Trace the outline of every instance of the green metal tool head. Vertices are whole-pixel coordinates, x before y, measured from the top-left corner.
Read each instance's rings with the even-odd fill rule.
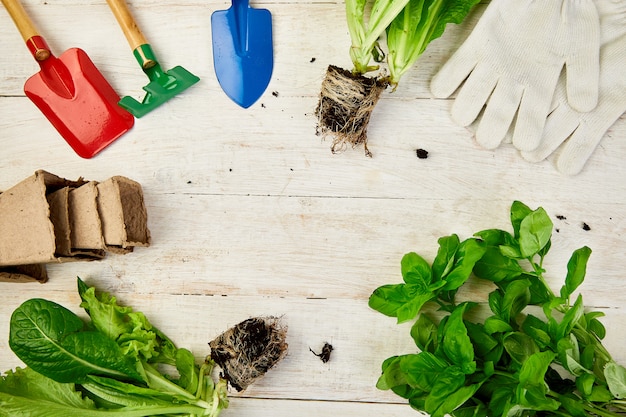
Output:
[[[199,81],[200,78],[191,73],[181,66],[177,66],[167,71],[163,71],[154,54],[149,44],[144,44],[135,49],[133,53],[145,74],[146,74],[151,81],[142,89],[147,92],[141,102],[129,96],[123,97],[118,104],[138,118],[142,117],[167,101],[190,87]]]

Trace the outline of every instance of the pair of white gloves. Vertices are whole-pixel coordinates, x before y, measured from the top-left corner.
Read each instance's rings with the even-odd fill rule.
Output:
[[[608,129],[626,110],[626,0],[491,0],[472,33],[432,79],[431,90],[435,97],[448,98],[461,85],[451,111],[453,120],[464,126],[474,125],[477,142],[485,148],[493,149],[510,140],[526,160],[538,162],[555,152],[557,169],[564,174],[574,175],[580,172]]]

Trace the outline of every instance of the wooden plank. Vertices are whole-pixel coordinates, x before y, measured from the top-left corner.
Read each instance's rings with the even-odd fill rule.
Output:
[[[277,417],[292,417],[296,414],[300,417],[317,417],[321,415],[332,415],[346,417],[360,417],[366,415],[374,415],[378,417],[415,417],[426,414],[416,412],[405,404],[380,404],[364,402],[309,401],[291,401],[245,398],[237,398],[232,400],[228,409],[223,412],[224,417],[236,416],[265,417],[269,415]]]
[[[285,96],[316,96],[326,67],[330,64],[339,65],[350,69],[349,49],[350,41],[344,21],[345,10],[342,2],[260,2],[253,6],[270,8],[273,18],[275,61],[273,80],[268,90],[280,86],[279,92]],[[147,79],[138,66],[117,23],[104,1],[71,2],[43,2],[27,0],[23,4],[55,53],[59,54],[71,47],[79,47],[85,50],[104,75],[121,94],[141,95]],[[148,39],[164,69],[180,64],[203,79],[199,87],[215,95],[223,95],[214,76],[211,43],[210,16],[213,11],[227,8],[230,3],[222,1],[189,1],[163,4],[157,1],[128,2],[135,19]],[[0,13],[0,47],[3,51],[3,61],[13,65],[0,67],[0,95],[22,95],[23,80],[39,69],[26,49],[14,25],[6,13]],[[394,95],[400,97],[430,97],[426,82],[436,69],[467,34],[475,21],[473,17],[460,26],[451,25],[441,41],[435,41],[416,69],[407,75],[403,86]],[[472,16],[479,16],[480,8]]]
[[[365,158],[362,148],[331,155],[329,143],[314,135],[316,122],[311,113],[315,105],[315,99],[272,97],[265,108],[218,112],[206,98],[191,94],[166,105],[171,105],[139,120],[133,129],[87,165],[75,155],[32,104],[25,98],[0,98],[0,113],[8,119],[0,135],[6,139],[0,151],[0,164],[11,164],[11,169],[3,173],[1,188],[6,188],[32,173],[35,169],[48,167],[58,175],[70,177],[84,176],[91,179],[106,179],[112,174],[125,175],[158,192],[194,194],[330,196],[334,197],[411,198],[436,199],[450,195],[461,204],[470,200],[510,200],[514,197],[543,203],[555,199],[583,204],[588,201],[626,203],[626,189],[623,139],[626,135],[626,118],[622,118],[608,133],[581,174],[574,177],[567,177],[557,172],[549,160],[535,165],[524,161],[511,146],[504,146],[494,151],[481,150],[473,141],[470,133],[450,122],[446,100],[386,100],[379,104],[372,118],[369,134],[373,158]],[[428,159],[417,159],[415,151],[418,147],[429,151]]]
[[[401,281],[399,265],[402,255],[414,250],[430,261],[436,255],[438,237],[455,233],[464,239],[481,230],[491,228],[510,230],[508,215],[511,201],[472,201],[471,205],[451,200],[284,197],[278,196],[222,196],[190,194],[154,195],[148,190],[145,195],[153,246],[138,249],[127,255],[109,255],[102,262],[49,265],[51,277],[46,288],[67,289],[66,280],[77,275],[107,277],[105,290],[115,293],[133,291],[160,294],[189,294],[366,299],[377,286]],[[614,205],[591,204],[576,206],[566,202],[548,201],[546,208],[553,216],[556,230],[551,251],[544,264],[555,290],[562,284],[567,261],[574,250],[586,244],[595,251],[590,259],[587,281],[583,287],[589,306],[619,308],[626,302],[625,294],[613,290],[621,284],[625,262],[614,248],[624,246],[625,224]],[[37,286],[16,287],[24,294],[40,290]],[[588,224],[591,230],[583,230],[583,223]],[[556,220],[556,215],[565,216],[565,220]]]
[[[289,347],[287,356],[264,376],[242,393],[231,392],[232,397],[268,398],[290,400],[309,400],[394,403],[404,402],[390,392],[376,389],[375,384],[380,372],[380,363],[389,356],[417,352],[409,335],[410,323],[396,325],[395,320],[370,310],[365,300],[331,299],[311,299],[292,297],[207,296],[190,294],[176,295],[143,293],[149,286],[130,285],[127,292],[117,292],[119,302],[145,313],[154,325],[163,331],[180,346],[190,349],[200,362],[209,353],[208,342],[227,328],[250,317],[265,315],[281,316],[288,327],[287,340]],[[624,309],[602,309],[608,315],[602,319],[609,331],[605,344],[617,361],[626,362],[626,352],[622,349],[624,337],[619,331],[626,317]],[[69,291],[47,291],[46,285],[34,284],[39,289],[34,296],[51,299],[80,314],[78,295]],[[22,302],[4,291],[0,293],[0,312],[4,318]],[[319,350],[326,341],[334,346],[330,361],[325,364],[308,349]],[[0,340],[0,363],[14,366],[18,363],[6,345],[6,340]],[[94,275],[86,282],[106,285],[111,281]],[[0,334],[8,334],[7,322],[1,322]]]

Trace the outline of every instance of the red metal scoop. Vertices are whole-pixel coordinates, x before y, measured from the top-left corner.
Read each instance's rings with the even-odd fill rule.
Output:
[[[44,39],[40,36],[18,0],[1,0],[18,28],[28,48],[42,69],[26,81],[24,88],[25,93],[41,111],[78,155],[84,158],[91,158],[130,129],[134,123],[134,117],[130,113],[118,106],[119,97],[83,50],[76,48],[68,49],[58,58],[53,55]]]

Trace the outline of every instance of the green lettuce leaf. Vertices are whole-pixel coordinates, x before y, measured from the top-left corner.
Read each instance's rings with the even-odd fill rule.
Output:
[[[458,24],[462,22],[472,9],[481,0],[411,0],[390,24],[387,30],[388,62],[390,73],[390,80],[391,84],[397,84],[402,76],[417,60],[424,52],[428,44],[442,35],[448,22]]]

